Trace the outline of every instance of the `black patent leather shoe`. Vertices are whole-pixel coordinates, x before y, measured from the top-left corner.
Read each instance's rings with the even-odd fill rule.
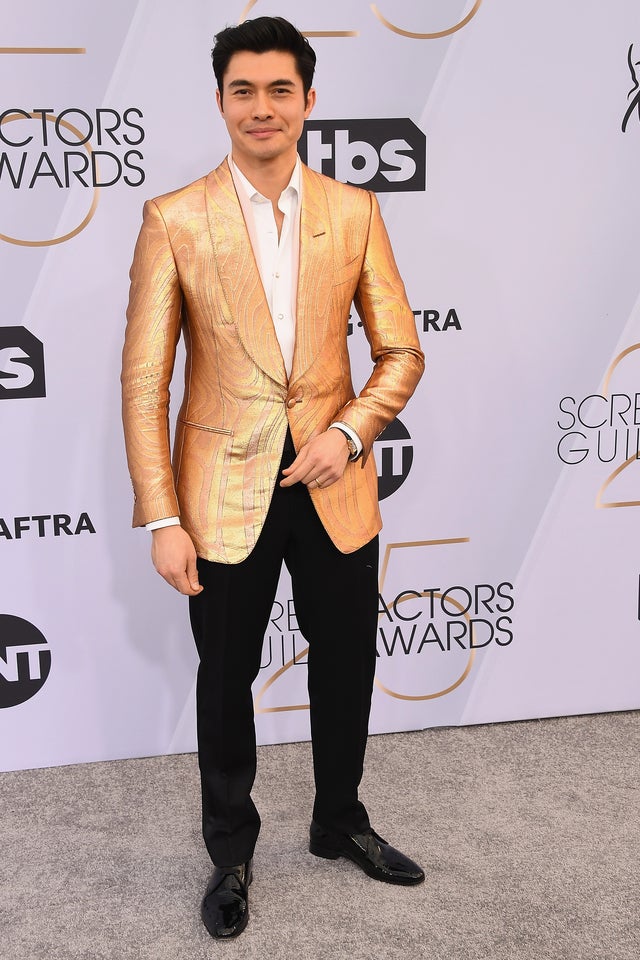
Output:
[[[217,939],[228,939],[238,936],[245,928],[249,919],[248,896],[248,887],[252,880],[252,859],[246,863],[238,866],[215,868],[207,886],[201,907],[201,918],[211,936]]]
[[[328,831],[312,820],[310,831],[310,851],[313,855],[329,859],[336,859],[342,856],[357,864],[370,877],[388,883],[404,885],[415,885],[424,881],[425,875],[421,867],[389,844],[371,829],[363,833],[347,835]]]

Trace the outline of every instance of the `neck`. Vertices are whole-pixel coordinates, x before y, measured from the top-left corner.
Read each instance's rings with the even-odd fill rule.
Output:
[[[238,168],[257,191],[273,202],[277,202],[280,196],[289,183],[297,160],[297,152],[290,156],[273,158],[267,161],[258,161],[243,156],[238,158],[232,150],[232,159]]]

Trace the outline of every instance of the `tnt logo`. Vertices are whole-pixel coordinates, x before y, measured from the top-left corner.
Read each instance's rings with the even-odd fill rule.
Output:
[[[422,191],[426,190],[426,136],[409,118],[393,119],[306,121],[298,147],[302,160],[312,168],[339,181],[356,185],[378,192]]]
[[[409,432],[400,420],[395,418],[385,429],[376,440],[376,457],[378,464],[378,497],[380,501],[394,493],[405,481],[410,471],[413,460],[413,448]]]
[[[51,665],[51,653],[45,637],[32,623],[18,617],[7,615],[0,615],[0,708],[12,707],[27,701],[41,689],[48,677]]]
[[[43,344],[25,327],[13,326],[11,327],[0,327],[0,399],[11,399],[41,397],[46,396]]]

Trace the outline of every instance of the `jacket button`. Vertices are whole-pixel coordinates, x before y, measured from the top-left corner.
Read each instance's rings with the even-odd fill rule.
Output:
[[[293,408],[296,404],[297,402],[296,398],[291,397],[287,400],[286,404],[289,409]]]

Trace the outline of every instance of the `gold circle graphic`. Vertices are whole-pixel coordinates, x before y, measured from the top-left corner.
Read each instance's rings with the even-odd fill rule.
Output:
[[[442,38],[451,35],[466,26],[475,15],[481,5],[482,0],[475,0],[473,8],[461,21],[442,31],[426,33],[409,31],[397,26],[383,16],[375,3],[370,4],[370,8],[376,18],[389,30],[399,35],[409,38],[426,40]],[[359,35],[357,31],[349,30],[347,31],[303,31],[303,35],[314,37],[355,37]],[[248,0],[242,11],[238,23],[243,23],[259,0]]]
[[[375,682],[376,686],[384,693],[399,700],[410,701],[425,701],[439,698],[448,694],[461,685],[469,674],[474,663],[476,652],[476,648],[471,648],[468,661],[462,674],[455,682],[444,689],[435,693],[420,695],[409,695],[399,693],[383,685],[376,675]],[[471,619],[460,603],[452,597],[448,597],[449,602],[458,608],[470,625],[470,639],[473,639],[473,628],[471,624]],[[442,598],[443,594],[433,592],[432,596]],[[400,603],[412,598],[408,596],[399,600]],[[419,595],[425,598],[428,594],[424,592]],[[413,596],[415,600],[415,593]]]
[[[28,247],[39,247],[53,245],[65,242],[77,235],[86,227],[92,218],[98,205],[99,193],[99,187],[94,187],[93,198],[89,211],[80,224],[72,231],[59,237],[46,240],[39,240],[35,241],[23,240],[0,233],[0,239],[13,244]],[[14,120],[25,119],[26,115],[35,120],[40,114],[31,113],[27,114],[12,114],[4,118],[3,123],[7,123]],[[83,138],[82,133],[70,123],[63,119],[58,122],[76,136],[80,142]],[[46,120],[53,123],[59,118],[55,116],[45,115]],[[89,156],[93,155],[89,143],[83,144]]]
[[[451,27],[441,31],[428,33],[414,32],[403,29],[395,25],[385,18],[379,10],[376,4],[371,4],[371,10],[377,18],[386,28],[399,35],[410,38],[417,39],[439,39],[451,35],[464,27],[474,17],[481,5],[482,0],[476,0],[472,9],[461,21]]]

